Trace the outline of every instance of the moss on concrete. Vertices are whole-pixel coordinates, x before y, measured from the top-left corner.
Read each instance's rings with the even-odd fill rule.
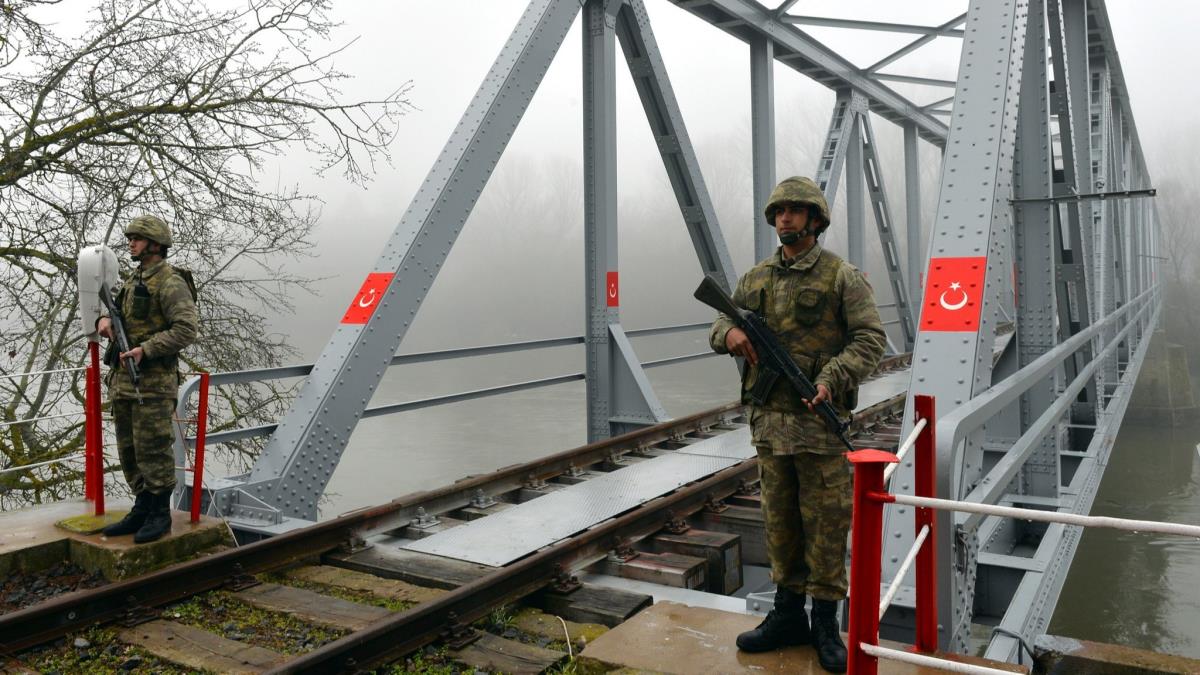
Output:
[[[105,527],[122,519],[129,512],[123,511],[109,512],[99,516],[92,514],[85,514],[64,519],[57,522],[56,526],[67,531],[80,534],[94,534],[99,532]]]

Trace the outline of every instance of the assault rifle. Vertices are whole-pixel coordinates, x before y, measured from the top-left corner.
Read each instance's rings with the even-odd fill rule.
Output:
[[[712,277],[706,276],[694,293],[694,297],[703,303],[729,316],[751,341],[758,359],[759,377],[750,395],[755,403],[762,404],[778,378],[782,375],[804,399],[811,401],[817,396],[818,390],[808,377],[792,358],[763,319],[754,312],[740,308]],[[813,407],[829,428],[850,451],[854,450],[845,434],[849,426],[849,421],[841,421],[829,400],[825,400]]]
[[[104,362],[111,367],[116,368],[121,360],[119,354],[129,352],[132,348],[129,341],[121,311],[113,299],[107,284],[103,284],[99,292],[101,301],[108,312],[114,338],[110,343],[104,357]],[[136,363],[132,356],[123,359],[123,364],[130,377],[139,402],[143,401],[139,389],[140,379],[140,374]]]

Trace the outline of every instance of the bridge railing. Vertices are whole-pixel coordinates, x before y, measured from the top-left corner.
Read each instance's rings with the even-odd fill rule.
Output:
[[[1015,442],[1012,447],[963,499],[970,502],[995,503],[1049,430],[1062,418],[1083,388],[1095,377],[1096,371],[1135,329],[1156,323],[1160,297],[1160,287],[1156,285],[1131,300],[1108,316],[1059,344],[1013,374],[948,413],[939,421],[942,431],[937,444],[937,462],[948,469],[942,471],[938,488],[943,495],[958,495],[961,467],[954,465],[955,449],[967,438],[1039,382],[1050,376],[1080,349],[1104,335],[1112,335],[1111,330],[1125,321],[1124,327],[1093,352],[1092,358],[1084,365],[1051,406],[1043,412]],[[954,524],[965,529],[975,529],[983,519],[978,515],[966,515],[956,514]],[[1152,313],[1147,325],[1140,321]]]
[[[366,408],[361,418],[381,416],[570,382],[586,379],[584,372],[575,372],[555,376],[460,392],[427,398]],[[585,337],[581,335],[408,354],[398,354],[391,359],[388,367],[442,361],[585,344]],[[290,366],[210,374],[210,386],[254,383],[307,376],[312,371],[313,363]],[[273,423],[209,433],[206,443],[217,444],[268,436],[279,426]],[[626,331],[626,335],[633,337],[657,336],[696,330],[710,326],[708,322],[648,328]],[[185,419],[188,400],[200,391],[200,376],[189,378],[180,389],[177,399],[177,417]],[[664,366],[717,355],[709,349],[701,352],[680,355],[643,362],[644,369]],[[195,448],[196,437],[184,435],[180,439],[186,448]]]
[[[936,419],[934,398],[918,394],[914,397],[915,423],[912,431],[895,455],[881,450],[860,450],[846,454],[854,469],[851,574],[849,609],[849,673],[876,675],[880,658],[937,667],[955,672],[986,674],[1008,672],[982,666],[939,660],[919,653],[930,654],[938,650],[937,562],[934,541],[937,526],[932,511],[939,510],[978,519],[990,516],[1075,526],[1108,528],[1134,532],[1166,534],[1200,538],[1200,525],[1093,516],[937,498],[935,490],[937,429],[949,416]],[[878,647],[879,624],[915,559],[917,567],[915,576],[916,622],[914,653]],[[882,569],[883,511],[885,503],[915,508],[916,539],[881,601],[879,592]],[[885,485],[895,468],[914,445],[916,449],[913,465],[915,473],[913,496],[886,492]]]

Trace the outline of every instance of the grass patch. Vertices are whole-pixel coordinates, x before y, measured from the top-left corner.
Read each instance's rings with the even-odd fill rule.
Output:
[[[228,639],[265,648],[288,655],[305,653],[344,636],[348,631],[308,623],[286,614],[259,609],[242,602],[232,593],[225,591],[211,591],[194,597],[182,603],[166,607],[162,618],[173,620],[218,634]]]

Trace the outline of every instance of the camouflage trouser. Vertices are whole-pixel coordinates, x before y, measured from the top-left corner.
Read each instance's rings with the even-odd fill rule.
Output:
[[[135,494],[146,491],[157,495],[173,490],[175,485],[175,461],[173,449],[174,434],[172,419],[175,403],[172,399],[148,399],[139,404],[136,400],[124,399],[112,399],[112,407],[116,430],[116,438],[121,464],[127,483]]]
[[[847,597],[846,551],[852,511],[852,482],[848,462],[842,455],[822,455],[804,452],[791,455],[772,455],[769,449],[760,447],[758,453],[767,546],[775,583],[792,591],[826,600],[838,600]]]

